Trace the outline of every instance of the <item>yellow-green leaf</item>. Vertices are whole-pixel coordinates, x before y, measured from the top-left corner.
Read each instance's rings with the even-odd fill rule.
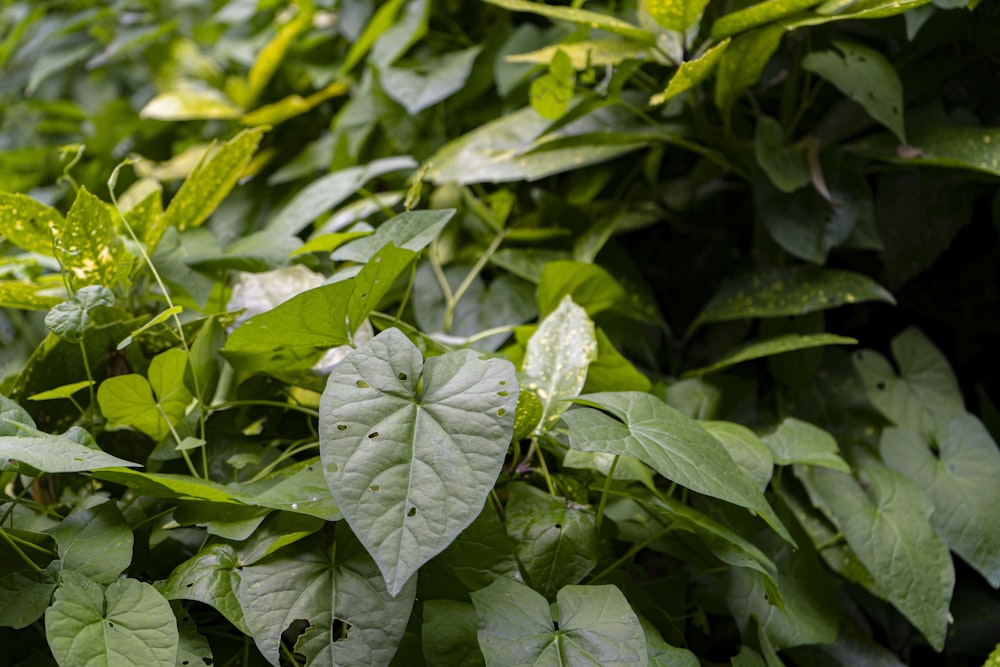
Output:
[[[575,73],[570,57],[561,50],[557,50],[549,66],[549,71],[533,81],[530,88],[530,98],[531,104],[535,111],[544,118],[554,120],[561,118],[568,110],[574,93],[576,80]]]
[[[0,280],[0,307],[27,310],[47,311],[66,300],[65,288],[58,276],[52,276],[58,279],[54,281],[45,279],[35,282],[25,282],[14,280]]]
[[[757,83],[766,65],[776,50],[785,31],[779,26],[772,25],[740,35],[734,39],[718,66],[715,93],[715,103],[728,123],[729,113],[736,100],[743,91]]]
[[[245,108],[254,104],[277,70],[296,38],[310,26],[315,12],[311,0],[298,3],[298,15],[280,28],[275,36],[260,51],[256,60],[247,75],[246,92],[246,99],[240,100]]]
[[[543,16],[555,20],[564,20],[580,25],[620,35],[644,43],[653,44],[656,40],[653,34],[632,24],[612,16],[592,11],[561,6],[555,6],[537,2],[530,2],[526,0],[484,0],[489,3],[513,11],[521,11]]]
[[[28,400],[39,401],[70,398],[74,394],[83,389],[92,386],[96,382],[92,380],[87,380],[60,386],[53,389],[35,394],[28,397]]]
[[[645,8],[652,18],[664,29],[683,33],[700,19],[709,0],[644,0]]]
[[[659,105],[676,96],[691,89],[706,79],[712,72],[730,43],[730,39],[727,38],[709,49],[699,57],[681,64],[669,82],[665,91],[652,97],[650,101],[650,105]]]
[[[350,89],[350,83],[345,80],[337,80],[318,92],[305,98],[298,95],[291,95],[277,102],[260,107],[243,115],[240,119],[241,123],[248,126],[275,125],[300,115],[309,111],[322,102],[328,99],[346,94]]]
[[[794,14],[819,4],[822,0],[765,0],[744,9],[729,13],[718,19],[712,26],[711,35],[713,39],[722,39]]]
[[[12,243],[22,249],[50,256],[53,252],[50,228],[62,226],[63,217],[57,210],[23,194],[0,192],[0,234]]]
[[[102,200],[88,192],[85,187],[81,187],[64,221],[55,231],[55,256],[65,270],[71,285],[75,288],[93,285],[113,286],[121,274],[121,262],[128,262],[127,253],[121,240],[115,233],[115,225],[109,208]]]
[[[212,89],[205,90],[190,90],[166,92],[156,96],[146,104],[140,112],[140,117],[165,121],[227,119],[237,119],[242,113],[242,109],[220,92]]]
[[[541,64],[549,64],[557,52],[563,52],[569,56],[573,69],[578,71],[593,67],[616,66],[629,59],[646,60],[651,57],[652,49],[648,44],[619,38],[604,38],[566,44],[551,45],[531,52],[507,56],[505,60],[509,62]]]

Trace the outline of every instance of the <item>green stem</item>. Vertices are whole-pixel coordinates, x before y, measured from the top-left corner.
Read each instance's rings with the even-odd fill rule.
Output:
[[[620,455],[614,455],[611,465],[607,474],[601,497],[599,503],[596,519],[595,531],[599,536],[606,504],[614,473],[620,459]]]
[[[396,324],[397,328],[401,322],[402,315],[409,300],[415,280],[416,267],[416,263],[412,263],[410,271],[410,274],[407,287],[396,313]]]
[[[30,489],[32,484],[39,478],[35,477],[30,479],[29,483],[23,485],[22,489],[12,501],[0,519],[0,525],[1,525],[7,522],[15,508],[21,501]]]
[[[457,304],[478,276],[489,260],[499,247],[505,236],[505,231],[501,230],[494,238],[483,254],[479,258],[452,296],[448,298],[444,318],[444,333],[450,333],[454,315],[454,311]]]
[[[251,405],[258,406],[274,407],[299,412],[315,418],[319,418],[319,411],[292,403],[259,399],[247,399],[245,400],[240,400],[218,403],[211,406],[212,412],[239,407]]]
[[[556,496],[557,492],[556,490],[548,469],[544,454],[538,442],[537,438],[532,438],[532,452],[537,455],[539,465],[544,477],[549,491],[551,495]]]
[[[90,430],[93,431],[94,427],[94,417],[97,407],[95,387],[95,382],[91,370],[91,368],[84,342],[80,340],[79,345],[84,364],[87,379],[90,383],[88,388],[90,400],[89,423]]]
[[[28,566],[36,572],[43,570],[26,555],[11,538],[4,529],[0,525],[0,535],[10,546],[24,561]]]
[[[640,551],[667,534],[674,529],[671,527],[666,527],[642,541],[634,544],[625,554],[609,566],[596,575],[589,579],[588,584],[592,584],[602,579],[615,570],[624,564],[631,561],[635,556]]]

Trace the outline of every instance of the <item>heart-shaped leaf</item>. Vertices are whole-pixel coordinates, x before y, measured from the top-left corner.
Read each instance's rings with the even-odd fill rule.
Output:
[[[498,475],[511,438],[518,393],[513,365],[500,359],[486,359],[469,350],[453,352],[424,361],[418,349],[397,329],[386,330],[347,356],[331,374],[320,404],[320,446],[326,479],[339,508],[384,575],[391,594],[395,595],[421,565],[448,546],[478,515]]]

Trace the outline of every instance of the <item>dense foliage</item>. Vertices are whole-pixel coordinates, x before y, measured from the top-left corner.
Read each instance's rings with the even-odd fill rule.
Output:
[[[5,665],[712,665],[981,665],[1000,642],[1000,426],[997,342],[1000,331],[1000,5],[989,0],[585,0],[549,4],[525,0],[12,0],[0,9],[0,635]]]

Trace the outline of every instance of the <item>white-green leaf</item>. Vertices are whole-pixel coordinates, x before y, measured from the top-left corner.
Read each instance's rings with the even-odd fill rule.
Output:
[[[796,467],[796,474],[805,484],[814,505],[824,510],[841,531],[848,544],[890,602],[922,632],[936,651],[942,650],[947,632],[950,605],[955,575],[948,547],[936,533],[928,518],[933,510],[919,487],[897,471],[873,464],[859,469],[864,486],[848,474],[820,467]]]
[[[793,418],[786,418],[774,433],[764,436],[763,439],[773,454],[775,462],[781,465],[800,463],[825,467],[850,473],[850,467],[839,455],[839,449],[836,441],[827,431],[806,422]]]
[[[886,465],[901,472],[922,489],[934,508],[931,521],[937,531],[954,551],[988,580],[994,588],[1000,587],[1000,501],[1000,451],[988,432],[976,417],[966,414],[940,424],[935,430],[936,456],[920,433],[904,428],[888,428],[883,431],[880,448]]]
[[[342,513],[382,571],[392,595],[398,593],[418,568],[444,548],[477,517],[497,478],[511,438],[518,391],[513,365],[500,359],[485,359],[467,349],[424,360],[416,347],[397,329],[388,329],[348,355],[332,372],[320,403],[320,447],[327,482]]]
[[[437,56],[422,61],[415,67],[386,67],[380,72],[381,82],[386,94],[401,104],[410,115],[415,115],[453,95],[464,87],[472,71],[474,62],[482,50],[482,46],[475,46],[470,48]]]
[[[906,143],[903,114],[903,88],[898,75],[890,62],[879,52],[865,46],[841,41],[834,41],[837,51],[812,52],[802,60],[802,67],[821,76],[863,107],[875,119],[892,131],[902,144]]]
[[[498,579],[488,587],[473,593],[472,597],[479,619],[479,645],[486,659],[486,667],[516,667],[526,665],[541,667],[579,667],[585,665],[608,667],[645,667],[648,663],[645,639],[639,620],[622,593],[614,586],[568,586],[559,591],[557,598],[558,617],[554,618],[546,599],[531,589],[510,579]]]
[[[64,568],[86,576],[99,584],[110,584],[131,564],[133,552],[133,534],[115,501],[108,501],[99,505],[71,513],[55,527],[46,532],[51,533],[56,541]]]
[[[393,595],[389,593],[375,564],[347,530],[337,528],[332,549],[323,549],[321,540],[311,539],[280,551],[273,556],[243,568],[240,599],[250,631],[261,653],[275,666],[279,665],[281,633],[298,620],[309,623],[294,649],[307,657],[308,664],[317,667],[365,667],[388,664],[405,630],[416,592],[416,581],[412,580]]]
[[[862,381],[869,399],[887,418],[897,425],[910,428],[929,438],[934,435],[936,422],[946,422],[965,413],[964,401],[956,378],[948,361],[938,348],[917,328],[908,328],[894,338],[891,343],[892,352],[899,367],[899,375],[882,355],[870,349],[853,354],[854,366]]]
[[[762,516],[777,532],[791,542],[791,538],[753,479],[737,465],[722,444],[696,422],[650,394],[635,392],[606,392],[581,396],[576,402],[586,406],[566,412],[562,417],[568,427],[571,447],[584,451],[600,451],[631,456],[652,467],[668,479],[695,491],[751,509]]]
[[[89,666],[127,664],[148,667],[175,667],[179,639],[176,621],[169,604],[151,585],[132,579],[118,579],[105,589],[81,574],[71,571],[64,571],[52,605],[45,613],[46,636],[54,657],[60,665]]]
[[[589,366],[597,357],[597,341],[594,326],[584,309],[574,303],[571,297],[566,295],[556,309],[546,316],[528,342],[522,370],[538,382],[526,387],[536,394],[543,406],[543,416],[535,432],[542,433],[552,428],[559,417],[570,405],[564,401],[579,395],[585,383]]]

